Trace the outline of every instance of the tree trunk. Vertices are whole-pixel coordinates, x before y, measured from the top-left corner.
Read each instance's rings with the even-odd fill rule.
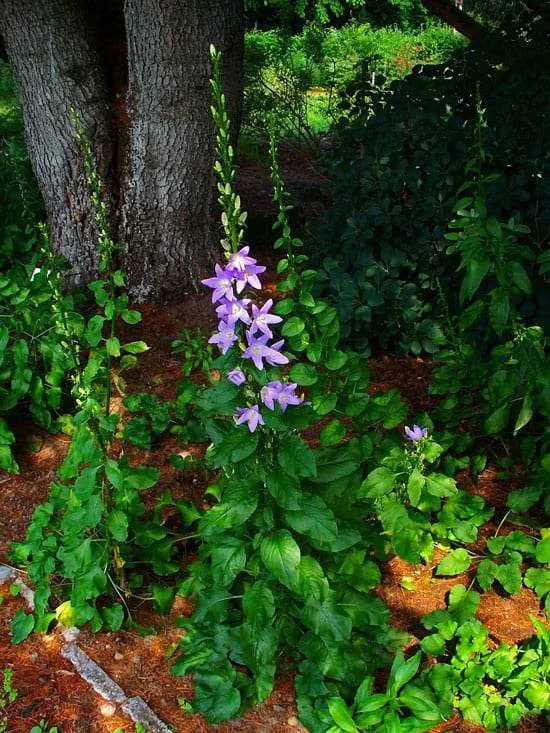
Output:
[[[95,277],[98,263],[95,220],[84,178],[84,170],[70,118],[72,107],[80,114],[84,128],[95,149],[101,174],[105,175],[111,156],[111,142],[107,93],[101,60],[92,29],[83,10],[84,4],[70,0],[0,0],[0,28],[19,89],[29,156],[33,165],[46,210],[51,241],[55,251],[62,254],[70,263],[72,280],[77,284]]]
[[[224,54],[224,80],[229,110],[238,129],[243,82],[244,0],[7,0],[0,0],[0,29],[19,86],[29,153],[46,206],[52,247],[68,259],[76,284],[97,276],[96,231],[81,160],[70,120],[71,107],[80,113],[113,207],[113,236],[123,244],[122,259],[129,276],[130,294],[139,302],[171,297],[196,288],[216,252],[219,232],[215,182],[212,174],[214,134],[210,113],[209,46],[213,42]]]
[[[227,88],[227,99],[237,98],[242,92],[242,62],[243,12],[241,0],[188,0],[184,3],[172,0],[124,0],[128,46],[130,139],[127,166],[127,185],[123,210],[123,240],[127,243],[125,265],[133,298],[138,302],[150,300],[152,295],[169,297],[181,292],[183,286],[195,289],[214,256],[218,243],[215,183],[212,170],[214,143],[214,130],[210,112],[209,68],[209,44],[214,43],[224,54],[228,66],[234,70]]]
[[[421,0],[422,5],[431,13],[435,15],[459,32],[472,40],[482,39],[487,37],[489,33],[488,29],[479,23],[471,16],[466,13],[451,0]]]

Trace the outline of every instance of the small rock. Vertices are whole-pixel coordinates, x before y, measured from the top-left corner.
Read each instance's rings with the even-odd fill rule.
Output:
[[[105,717],[112,717],[115,713],[117,708],[113,705],[108,703],[105,703],[100,706],[100,710],[101,714]]]
[[[281,705],[276,704],[274,705],[273,706],[273,710],[276,712],[283,712],[285,708]]]
[[[114,658],[117,662],[118,661],[122,660],[124,657],[125,656],[121,653],[117,651],[116,653],[115,651]]]
[[[295,716],[291,716],[287,721],[287,724],[292,727],[296,727],[299,725],[299,721],[298,720]]]

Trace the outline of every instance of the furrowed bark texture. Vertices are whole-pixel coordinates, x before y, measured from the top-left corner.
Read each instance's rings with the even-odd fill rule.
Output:
[[[70,0],[0,0],[0,28],[19,89],[23,110],[25,131],[29,154],[46,207],[51,243],[54,250],[64,255],[70,263],[72,279],[78,284],[95,276],[98,264],[95,221],[84,179],[82,159],[74,138],[74,132],[70,119],[71,107],[79,112],[86,132],[97,154],[100,172],[105,173],[111,156],[108,103],[102,65],[91,25],[86,14],[87,4]]]
[[[210,113],[209,64],[209,46],[212,42],[224,53],[226,94],[231,112],[237,118],[242,86],[243,0],[124,0],[128,53],[129,88],[128,105],[130,124],[121,238],[125,245],[125,266],[132,298],[138,302],[173,297],[183,291],[197,288],[215,254],[219,235],[215,183],[212,171],[214,140],[214,131]]]

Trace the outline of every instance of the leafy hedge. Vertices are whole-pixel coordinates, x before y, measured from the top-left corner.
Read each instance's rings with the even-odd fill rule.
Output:
[[[321,292],[336,304],[342,317],[344,333],[363,354],[373,349],[395,348],[415,353],[435,350],[440,340],[437,283],[456,301],[456,262],[445,256],[444,233],[451,217],[455,198],[478,138],[479,106],[485,108],[485,126],[481,133],[488,167],[497,174],[489,189],[489,213],[504,221],[514,215],[530,227],[536,251],[544,247],[550,232],[550,194],[549,169],[550,113],[548,97],[540,93],[550,81],[550,57],[540,52],[547,47],[549,28],[542,20],[525,29],[509,28],[482,45],[456,53],[448,64],[416,69],[411,75],[386,87],[365,74],[350,85],[342,105],[346,116],[339,126],[331,157],[334,205],[315,233],[315,257],[323,266]],[[548,289],[537,283],[537,300],[529,305],[531,312],[548,321]]]

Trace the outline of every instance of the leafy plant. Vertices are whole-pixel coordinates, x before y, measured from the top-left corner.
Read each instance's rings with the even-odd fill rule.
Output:
[[[13,671],[10,667],[3,670],[2,683],[2,688],[0,688],[0,733],[4,733],[7,729],[9,721],[7,714],[7,708],[18,698],[18,693],[13,684]]]
[[[196,371],[209,372],[214,359],[212,346],[206,342],[205,338],[199,328],[192,332],[187,329],[182,329],[178,339],[172,342],[172,349],[174,353],[181,354],[183,358],[182,371],[185,376],[189,376]]]

